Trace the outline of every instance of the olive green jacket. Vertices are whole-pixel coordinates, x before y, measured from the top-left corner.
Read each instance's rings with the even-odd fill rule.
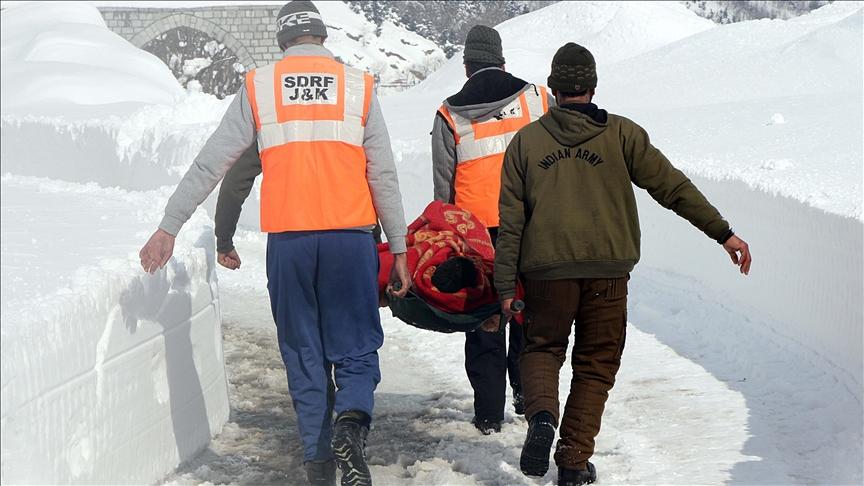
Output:
[[[495,284],[501,298],[514,297],[518,275],[537,280],[551,280],[571,278],[613,278],[628,275],[640,258],[640,230],[633,184],[648,191],[658,203],[686,219],[712,239],[724,243],[732,234],[729,225],[690,180],[652,145],[645,130],[629,119],[603,112],[594,118],[568,107],[554,107],[540,119],[522,128],[511,141],[505,154],[499,203],[500,225],[496,247]]]

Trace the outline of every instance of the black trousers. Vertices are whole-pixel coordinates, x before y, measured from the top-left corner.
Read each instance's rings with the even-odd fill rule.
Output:
[[[479,330],[466,333],[465,354],[465,368],[474,392],[475,419],[497,422],[503,421],[506,402],[508,375],[510,385],[515,394],[521,394],[521,381],[519,367],[519,358],[525,344],[522,331],[518,324],[510,324],[508,329],[509,339],[509,351],[507,346],[508,338],[504,333],[492,333]],[[498,227],[488,229],[494,246],[497,239]]]
[[[474,407],[476,419],[497,422],[503,421],[507,397],[507,378],[514,393],[522,393],[519,365],[519,357],[524,346],[523,334],[519,324],[509,324],[508,336],[503,333],[478,330],[466,333],[465,354],[465,364],[467,375],[474,391]],[[509,351],[507,344],[509,340]]]

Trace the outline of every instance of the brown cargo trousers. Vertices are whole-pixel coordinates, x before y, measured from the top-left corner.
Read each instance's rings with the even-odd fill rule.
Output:
[[[526,321],[523,330],[525,337],[525,347],[520,359],[526,414],[529,418],[542,410],[551,413],[560,426],[555,461],[558,466],[570,469],[584,469],[593,452],[609,390],[613,387],[624,347],[627,315],[627,289],[628,277],[604,279],[529,280],[525,282]],[[566,358],[569,337],[572,331],[574,338],[572,361],[573,375],[563,417],[559,413],[559,372]]]

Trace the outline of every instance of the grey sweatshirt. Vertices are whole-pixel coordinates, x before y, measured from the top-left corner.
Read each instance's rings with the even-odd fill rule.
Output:
[[[238,92],[215,131],[207,141],[169,199],[159,228],[175,236],[198,207],[209,195],[231,167],[256,140],[256,129],[250,102],[244,85]],[[367,161],[366,175],[375,209],[383,230],[387,237],[392,253],[402,253],[406,251],[405,237],[407,230],[399,185],[388,132],[377,97],[373,93],[364,134],[363,146]],[[333,54],[323,46],[315,44],[299,44],[284,51],[285,56],[323,56],[334,58]],[[359,229],[371,231],[371,227]]]

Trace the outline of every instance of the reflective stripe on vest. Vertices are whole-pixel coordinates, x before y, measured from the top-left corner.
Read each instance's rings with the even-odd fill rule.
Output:
[[[487,120],[477,121],[463,117],[442,106],[439,111],[453,131],[456,144],[455,205],[470,211],[488,227],[497,227],[499,223],[498,204],[502,163],[505,150],[517,131],[532,121],[536,120],[548,110],[547,92],[545,87],[541,86],[528,85],[519,96],[502,108],[498,114]]]
[[[374,225],[377,220],[366,176],[366,158],[362,145],[374,82],[371,75],[326,57],[299,57],[290,56],[276,63],[248,72],[246,85],[256,125],[263,176],[261,194],[261,230],[267,232],[341,229]]]

